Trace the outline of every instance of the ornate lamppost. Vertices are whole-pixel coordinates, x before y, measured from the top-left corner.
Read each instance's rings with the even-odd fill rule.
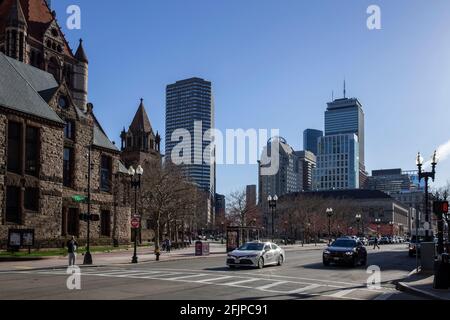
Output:
[[[134,189],[135,195],[135,206],[134,215],[137,219],[138,215],[137,210],[137,192],[139,188],[140,190],[141,184],[141,178],[144,172],[143,168],[139,165],[136,170],[131,166],[130,167],[128,171],[130,178],[131,187]],[[137,250],[138,232],[138,228],[134,228],[134,253],[132,259],[132,263],[134,264],[138,263]]]

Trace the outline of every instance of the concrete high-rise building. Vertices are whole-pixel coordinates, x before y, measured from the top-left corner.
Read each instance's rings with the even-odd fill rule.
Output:
[[[257,189],[256,185],[248,185],[246,188],[246,204],[247,208],[254,208],[257,204]]]
[[[314,129],[306,129],[303,134],[303,150],[312,152],[315,156],[317,153],[318,139],[322,137],[324,135],[323,131],[318,130]]]
[[[179,149],[176,149],[177,157],[181,157],[189,160],[181,162],[182,170],[187,177],[201,189],[210,193],[214,198],[215,192],[215,164],[211,164],[211,158],[203,152],[211,143],[211,135],[207,132],[214,127],[214,107],[211,82],[198,78],[191,78],[167,85],[166,96],[166,137],[165,152],[166,160],[179,164],[172,158],[174,149],[182,143],[184,147],[181,153],[178,153]],[[190,135],[190,145],[186,143],[185,137],[182,136],[184,132]]]
[[[260,183],[259,198],[261,202],[266,202],[269,195],[274,196],[274,195],[281,196],[289,193],[298,191],[298,181],[296,163],[296,157],[295,152],[285,139],[280,137],[274,137],[268,141],[268,143],[263,152],[260,163],[260,171],[259,175]],[[278,144],[279,160],[279,167],[276,173],[272,175],[261,175],[261,168],[269,167],[272,163],[265,157],[268,156],[272,158],[270,153],[272,148],[270,145],[274,143]]]
[[[309,151],[295,151],[296,159],[297,176],[298,180],[297,187],[299,191],[311,191],[313,187],[312,182],[313,184],[313,170],[315,169],[317,160],[315,155]]]

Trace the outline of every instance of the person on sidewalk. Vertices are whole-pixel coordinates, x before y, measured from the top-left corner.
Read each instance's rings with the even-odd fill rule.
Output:
[[[69,262],[69,267],[71,266],[75,266],[76,260],[76,252],[78,245],[78,244],[74,236],[73,236],[70,238],[72,239],[67,242],[67,246]]]
[[[374,245],[373,249],[374,251],[377,247],[379,250],[381,249],[379,245],[379,236],[377,236],[379,235],[375,236],[374,241]]]
[[[167,239],[166,242],[167,252],[170,253],[171,251],[171,243],[170,239]]]

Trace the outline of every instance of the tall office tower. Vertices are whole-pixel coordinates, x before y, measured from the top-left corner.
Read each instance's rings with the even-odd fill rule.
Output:
[[[246,205],[248,209],[250,209],[256,207],[257,203],[257,194],[256,196],[257,189],[256,185],[248,185],[246,188]]]
[[[309,151],[295,151],[296,159],[296,167],[298,171],[297,173],[298,181],[297,186],[299,191],[311,191],[313,186],[312,187],[313,175],[313,170],[315,169],[317,160],[315,154]]]
[[[356,189],[360,188],[360,179],[359,175],[360,169],[358,135],[350,133],[348,134],[341,134],[325,136],[319,139],[317,161],[317,167],[314,171],[313,178],[313,189],[318,190]]]
[[[337,99],[332,102],[328,103],[328,107],[325,113],[325,136],[329,136],[341,134],[354,134],[358,137],[359,149],[359,161],[361,174],[367,176],[365,169],[365,136],[364,113],[362,105],[356,98],[345,98],[345,88],[344,91],[344,99]]]
[[[204,152],[211,143],[211,135],[208,134],[208,130],[214,128],[214,107],[211,82],[198,78],[191,78],[167,85],[166,96],[166,134],[165,155],[167,161],[171,161],[177,164],[177,159],[173,159],[174,154],[178,159],[183,159],[181,164],[183,173],[189,178],[202,190],[209,193],[214,197],[215,193],[215,163],[211,164],[211,157]],[[190,134],[190,141],[183,136],[183,132]],[[179,153],[180,145],[184,145],[183,152]]]
[[[312,152],[315,155],[317,155],[317,151],[318,139],[323,136],[323,131],[318,130],[314,129],[306,129],[303,134],[303,150]]]

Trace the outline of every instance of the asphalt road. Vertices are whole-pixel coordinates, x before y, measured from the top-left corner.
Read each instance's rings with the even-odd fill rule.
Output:
[[[287,250],[287,262],[282,267],[268,267],[262,270],[247,268],[232,270],[225,268],[225,256],[197,259],[121,266],[81,268],[81,290],[69,290],[66,284],[68,277],[66,270],[17,271],[0,273],[0,282],[2,286],[0,293],[0,299],[87,299],[184,300],[241,300],[280,299],[284,300],[297,299],[378,300],[416,299],[415,297],[395,291],[395,281],[404,278],[415,266],[415,259],[408,258],[406,245],[385,246],[379,251],[369,250],[368,265],[380,266],[381,274],[381,288],[376,290],[367,288],[367,280],[369,276],[365,267],[351,268],[339,266],[323,267],[321,259],[322,250]]]

